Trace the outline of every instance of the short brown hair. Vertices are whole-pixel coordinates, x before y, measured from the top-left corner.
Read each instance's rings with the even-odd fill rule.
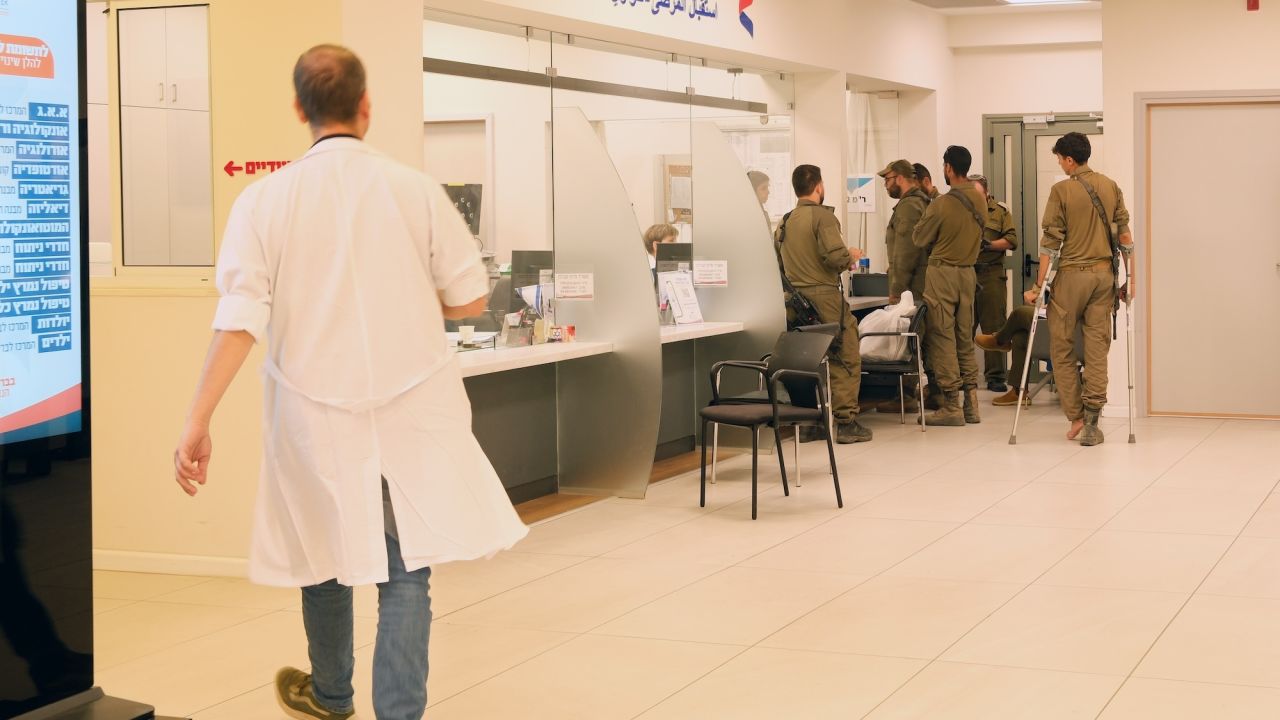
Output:
[[[673,226],[669,224],[656,224],[649,227],[643,234],[643,241],[648,254],[653,255],[656,253],[656,245],[668,237],[677,238],[680,232]]]
[[[812,194],[815,190],[818,183],[822,181],[821,172],[819,168],[813,165],[803,164],[796,167],[792,174],[792,184],[794,193],[798,197],[805,197]]]
[[[366,79],[365,70],[359,58],[347,48],[331,44],[322,44],[311,48],[299,56],[293,71],[293,82],[299,104],[310,125],[317,126],[332,123],[348,123],[356,118],[360,102],[366,91]]]

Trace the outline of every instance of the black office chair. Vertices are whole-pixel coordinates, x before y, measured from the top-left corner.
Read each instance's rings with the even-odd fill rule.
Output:
[[[712,403],[700,411],[702,444],[700,487],[700,506],[705,507],[707,476],[706,471],[708,424],[727,425],[749,428],[752,436],[752,520],[757,518],[758,482],[758,429],[771,426],[780,449],[782,427],[816,426],[824,428],[838,507],[843,507],[833,444],[834,431],[829,402],[829,378],[826,354],[834,337],[822,332],[783,332],[766,361],[722,361],[714,364],[711,371]],[[719,396],[720,373],[731,368],[757,373],[764,381],[768,402],[743,402]],[[784,494],[790,496],[784,454],[779,450],[778,455]],[[779,399],[784,389],[789,400],[785,402]]]
[[[751,392],[721,398],[721,404],[769,403],[768,392],[765,387],[765,379],[761,376],[758,389]],[[793,332],[813,332],[822,333],[834,337],[839,334],[840,328],[838,323],[827,323],[813,325],[799,326],[792,329]],[[719,429],[718,424],[712,431],[712,450],[711,483],[716,484],[718,463]],[[800,442],[798,429],[793,429],[793,444],[795,468],[795,487],[801,487],[801,473],[799,465],[799,448]],[[789,398],[784,387],[778,397],[779,401],[785,403],[789,402]],[[762,357],[758,363],[767,363],[772,353]],[[781,445],[776,450],[782,452]],[[828,395],[828,407],[831,399]]]
[[[860,337],[886,336],[891,337],[906,337],[909,357],[898,361],[862,361],[862,373],[867,374],[892,375],[897,376],[900,404],[900,422],[905,425],[905,416],[904,377],[915,375],[918,379],[920,424],[922,432],[925,432],[924,411],[924,375],[923,370],[921,340],[925,326],[927,311],[926,305],[922,302],[917,304],[917,309],[906,331],[894,332],[872,332],[860,333]]]

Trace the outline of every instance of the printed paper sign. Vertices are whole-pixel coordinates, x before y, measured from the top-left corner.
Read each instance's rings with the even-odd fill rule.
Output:
[[[693,285],[700,287],[728,287],[728,261],[695,260],[693,266]]]
[[[695,292],[691,273],[676,271],[658,273],[657,278],[661,303],[669,303],[676,324],[691,324],[703,322],[700,306]]]
[[[557,299],[576,299],[589,300],[594,298],[594,273],[556,273],[555,278],[555,290]]]
[[[855,212],[872,213],[876,211],[876,175],[851,175],[846,178],[847,204],[847,211],[851,213]]]

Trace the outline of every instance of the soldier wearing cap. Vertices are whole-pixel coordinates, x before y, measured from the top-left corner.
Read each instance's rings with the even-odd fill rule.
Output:
[[[976,393],[978,376],[973,337],[973,302],[976,291],[976,279],[973,267],[979,252],[986,223],[986,198],[965,178],[972,164],[971,153],[962,146],[949,146],[943,156],[944,173],[951,190],[931,203],[914,231],[913,242],[917,247],[930,249],[924,297],[927,308],[927,340],[933,371],[943,395],[938,409],[924,420],[929,425],[958,426],[980,422]]]
[[[878,174],[883,178],[888,195],[899,202],[895,206],[886,231],[890,304],[898,303],[903,292],[910,290],[916,302],[923,301],[928,254],[912,242],[914,229],[930,203],[928,195],[920,188],[913,165],[905,159],[899,159],[890,164]],[[878,409],[888,412],[899,412],[905,403],[907,412],[917,411],[916,393],[908,391],[901,404],[897,398],[880,403]]]
[[[1111,336],[1110,320],[1117,300],[1115,253],[1120,253],[1129,264],[1133,247],[1128,214],[1121,190],[1113,180],[1088,168],[1091,146],[1087,136],[1074,132],[1062,136],[1052,148],[1062,170],[1070,178],[1054,184],[1043,214],[1040,267],[1036,286],[1025,293],[1028,302],[1036,301],[1050,266],[1050,252],[1060,252],[1059,271],[1053,284],[1048,310],[1054,376],[1063,410],[1071,424],[1066,437],[1088,447],[1105,441],[1097,422],[1107,398],[1107,367]],[[1075,339],[1077,327],[1082,325],[1084,372],[1077,370]],[[1127,301],[1132,295],[1131,285],[1120,290],[1119,299]]]
[[[1004,325],[1007,315],[1007,283],[1004,264],[1006,251],[1017,249],[1017,234],[1009,208],[996,200],[989,192],[990,186],[986,177],[978,173],[967,177],[986,198],[988,217],[981,248],[975,267],[978,286],[975,304],[977,322],[984,333],[994,333]],[[984,354],[985,377],[988,391],[1007,393],[1005,359],[1002,353],[989,351]]]
[[[913,168],[922,189],[931,200],[937,199],[940,193],[933,182],[930,172],[927,167],[920,163],[914,163]]]

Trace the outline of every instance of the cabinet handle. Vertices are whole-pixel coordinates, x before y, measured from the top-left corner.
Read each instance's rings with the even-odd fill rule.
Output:
[[[178,87],[176,83],[172,83],[172,102],[177,104],[178,100]]]
[[[163,102],[165,98],[164,87],[163,81],[158,84],[159,94],[159,102]]]

